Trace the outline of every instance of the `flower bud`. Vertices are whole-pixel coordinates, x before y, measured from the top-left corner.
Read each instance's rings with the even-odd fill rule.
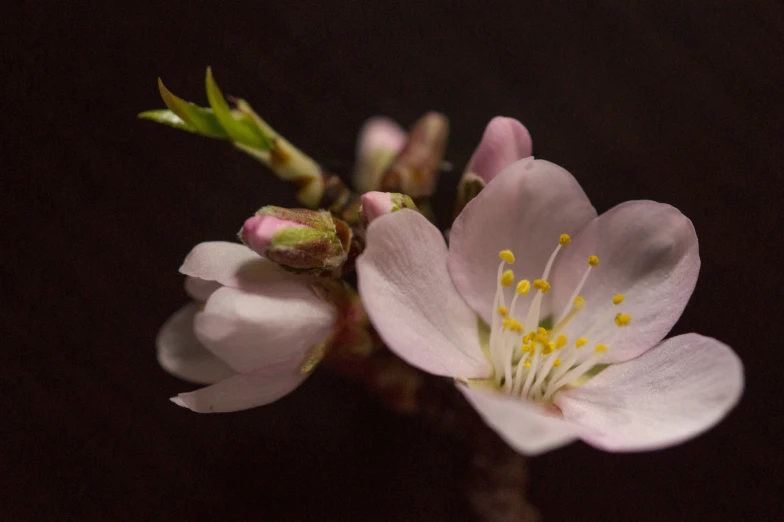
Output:
[[[362,223],[366,226],[372,221],[377,218],[404,208],[416,210],[418,209],[410,197],[406,195],[398,193],[378,192],[369,192],[361,196],[361,201],[362,205],[360,211]]]
[[[329,212],[303,209],[288,209],[267,205],[246,221],[239,235],[243,242],[260,255],[286,268],[296,272],[316,272],[336,269],[345,262],[351,241],[352,232],[344,222],[331,216]]]

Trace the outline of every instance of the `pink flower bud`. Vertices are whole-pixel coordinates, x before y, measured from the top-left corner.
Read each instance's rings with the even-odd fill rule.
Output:
[[[287,228],[304,228],[305,225],[292,221],[268,215],[254,215],[246,220],[240,233],[242,241],[258,254],[264,256],[275,234],[282,229]]]
[[[408,208],[416,210],[417,208],[409,196],[397,193],[381,192],[369,192],[361,196],[361,214],[363,222],[367,225],[372,221],[377,218],[404,208]]]

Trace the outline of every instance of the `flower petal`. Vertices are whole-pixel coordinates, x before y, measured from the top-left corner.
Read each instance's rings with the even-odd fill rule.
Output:
[[[573,442],[577,437],[577,428],[560,418],[548,415],[542,407],[520,398],[494,391],[470,387],[463,384],[457,384],[458,389],[491,428],[515,450],[526,455],[537,455]]]
[[[404,146],[407,139],[407,135],[404,129],[394,121],[385,117],[373,117],[366,121],[360,131],[357,143],[356,164],[354,175],[354,184],[358,191],[362,193],[378,189],[381,176]]]
[[[298,387],[310,375],[300,373],[297,367],[289,367],[286,371],[276,370],[269,375],[263,373],[237,374],[216,384],[192,392],[179,394],[171,400],[180,406],[187,408],[199,413],[214,413],[238,411],[271,403],[286,395]]]
[[[190,303],[171,316],[162,327],[156,339],[158,361],[165,370],[175,376],[188,381],[204,384],[210,384],[232,376],[234,373],[228,365],[214,355],[201,344],[194,333],[194,315],[199,311],[200,303]]]
[[[617,206],[593,221],[566,249],[556,266],[553,282],[555,301],[565,302],[563,296],[572,292],[583,272],[588,268],[587,255],[594,254],[599,257],[599,265],[593,268],[581,293],[587,304],[575,317],[563,332],[570,339],[582,336],[603,317],[606,324],[587,337],[595,343],[607,343],[609,347],[602,362],[618,362],[635,357],[656,344],[667,334],[680,316],[695,287],[700,264],[696,234],[690,221],[674,207],[650,201],[632,201]],[[631,314],[631,323],[619,332],[613,320],[616,313]],[[617,307],[612,304],[613,295],[624,294],[624,301]]]
[[[557,245],[561,233],[575,234],[597,215],[575,178],[562,168],[546,161],[529,158],[518,161],[505,169],[474,199],[470,202],[456,220],[450,234],[449,271],[455,286],[468,303],[489,325],[497,283],[497,271],[500,261],[498,254],[501,250],[510,249],[516,254],[517,260],[513,268],[517,277],[532,280],[540,277],[550,256]],[[519,301],[521,309],[525,309],[533,296],[534,292]]]
[[[478,175],[488,184],[495,176],[505,168],[518,160],[532,156],[532,144],[529,132],[520,122],[512,118],[497,116],[490,121],[476,150],[469,161],[466,171]]]
[[[257,368],[293,358],[301,361],[310,349],[324,341],[333,331],[336,313],[333,307],[317,297],[309,286],[290,282],[280,282],[266,285],[263,294],[225,287],[214,292],[207,301],[204,312],[197,315],[195,321],[195,332],[204,345],[238,372],[247,372]]]
[[[237,243],[223,242],[203,242],[195,246],[187,256],[180,268],[180,272],[188,276],[194,277],[209,281],[215,281],[223,285],[238,288],[255,288],[268,282],[283,280],[290,280],[302,277],[287,272],[274,263],[260,256],[245,246]]]
[[[403,209],[375,220],[369,225],[366,250],[357,260],[359,291],[370,319],[389,348],[409,363],[433,374],[471,378],[488,376],[490,367],[480,348],[476,316],[462,299],[450,280],[446,265],[447,249],[441,233],[420,214],[412,210]]]
[[[719,422],[738,401],[744,386],[742,362],[729,347],[714,339],[694,334],[686,334],[668,340],[633,360],[610,366],[583,386],[556,393],[555,400],[565,418],[586,429],[580,436],[589,444],[610,451],[633,451],[657,449],[685,441],[703,432]]]
[[[184,284],[187,295],[198,301],[205,302],[213,292],[222,286],[221,284],[215,281],[210,281],[196,277],[187,276]]]

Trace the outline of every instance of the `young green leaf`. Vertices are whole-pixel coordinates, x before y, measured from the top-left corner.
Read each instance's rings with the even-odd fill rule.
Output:
[[[208,100],[214,114],[232,141],[254,148],[264,150],[268,149],[270,145],[270,140],[258,127],[243,114],[238,119],[231,111],[228,104],[219,88],[214,80],[212,73],[211,68],[207,68],[205,84]]]
[[[224,139],[228,139],[229,136],[212,110],[200,107],[192,103],[179,98],[166,88],[161,79],[158,79],[159,88],[163,101],[172,112],[181,119],[196,132],[205,136]]]

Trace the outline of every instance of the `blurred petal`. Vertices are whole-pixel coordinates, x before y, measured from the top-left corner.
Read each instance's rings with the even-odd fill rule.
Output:
[[[232,376],[234,373],[228,365],[214,355],[201,344],[194,333],[194,316],[201,306],[197,303],[191,303],[182,308],[170,317],[162,327],[156,339],[158,361],[165,370],[175,376],[188,381],[203,384],[210,384]]]
[[[694,334],[686,334],[668,340],[635,359],[609,367],[582,386],[557,393],[554,399],[566,419],[585,428],[580,437],[590,444],[609,451],[634,451],[658,449],[685,441],[705,431],[720,421],[739,400],[744,384],[742,362],[729,347],[714,339]]]
[[[268,375],[263,373],[238,374],[216,384],[192,392],[179,394],[171,400],[180,406],[187,408],[199,413],[214,413],[238,411],[271,403],[286,395],[298,387],[310,375],[300,373],[297,366],[291,366],[284,371],[276,369]]]
[[[696,235],[691,221],[672,206],[649,201],[630,201],[617,206],[597,218],[566,248],[556,267],[553,279],[553,299],[563,302],[564,296],[573,292],[578,280],[588,267],[587,256],[593,254],[599,257],[599,265],[593,268],[581,293],[587,304],[573,319],[563,333],[571,339],[581,336],[604,315],[608,320],[606,326],[588,337],[595,343],[610,342],[602,362],[620,362],[637,356],[663,339],[681,315],[695,287],[700,265]],[[631,315],[631,323],[620,331],[616,340],[611,339],[618,329],[611,319],[619,311]],[[614,306],[611,301],[616,294],[622,294],[626,297],[620,306]]]
[[[261,257],[246,246],[237,243],[223,242],[204,242],[195,246],[188,255],[180,268],[180,272],[188,276],[195,277],[205,280],[218,282],[222,285],[238,288],[255,288],[266,283],[285,279],[290,280],[300,277],[287,272],[274,263]]]
[[[447,248],[439,230],[420,214],[411,210],[403,209],[374,220],[368,229],[366,250],[357,260],[359,291],[371,321],[389,348],[409,363],[424,370],[438,375],[474,378],[487,376],[491,369],[480,348],[476,316],[464,302],[451,282],[446,266]]]
[[[576,180],[565,169],[543,160],[523,159],[506,168],[475,198],[470,202],[456,220],[450,234],[448,268],[454,284],[468,303],[489,325],[497,283],[497,272],[500,261],[498,254],[501,250],[510,249],[516,254],[517,262],[511,267],[517,277],[532,280],[540,277],[550,256],[557,245],[562,233],[575,234],[595,217],[596,213]],[[528,296],[519,300],[518,305],[524,311],[535,293],[531,292]]]
[[[184,286],[187,294],[194,299],[198,301],[205,302],[213,292],[222,286],[221,284],[215,281],[210,281],[190,276],[186,278]]]
[[[526,128],[518,121],[512,118],[498,116],[492,119],[489,123],[477,148],[469,162],[466,170],[479,176],[487,183],[506,167],[519,160],[532,155],[532,144],[530,135]]]
[[[374,117],[367,120],[360,131],[357,143],[356,164],[354,175],[354,184],[358,191],[362,193],[378,189],[381,176],[406,143],[407,135],[403,128],[391,119],[384,117]]]
[[[548,415],[542,407],[526,400],[499,392],[469,387],[458,383],[457,388],[477,411],[486,423],[495,431],[515,450],[526,455],[537,455],[570,443],[577,439],[577,428],[560,418]]]
[[[333,331],[336,313],[333,307],[320,299],[309,286],[287,282],[266,285],[263,294],[225,287],[214,292],[207,301],[204,312],[197,315],[195,321],[195,333],[204,345],[238,372],[248,372],[257,368],[293,358],[302,360],[310,349],[327,338]]]

